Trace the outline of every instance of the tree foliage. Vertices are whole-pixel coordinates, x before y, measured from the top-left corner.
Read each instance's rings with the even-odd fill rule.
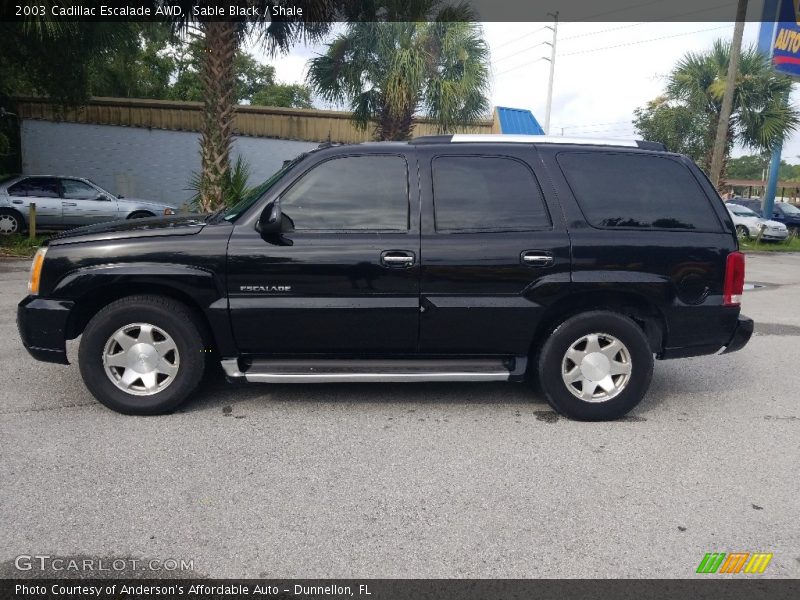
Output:
[[[366,128],[371,122],[376,124],[375,138],[383,140],[407,139],[411,134],[414,116],[423,115],[434,119],[440,132],[450,132],[471,124],[487,114],[489,106],[489,50],[478,24],[467,20],[448,20],[466,18],[468,9],[461,5],[443,8],[437,0],[419,0],[413,3],[387,2],[386,11],[395,12],[409,21],[385,22],[357,22],[347,24],[345,31],[328,44],[326,53],[309,61],[308,80],[315,92],[327,101],[348,104],[357,127]]]
[[[687,146],[703,168],[708,169],[721,108],[731,49],[731,43],[717,39],[706,52],[689,52],[678,62],[669,75],[664,96],[638,110],[634,122],[638,132],[649,139],[662,142],[672,149],[680,151]],[[773,70],[767,57],[754,47],[743,49],[740,60],[733,103],[726,157],[736,143],[757,152],[769,152],[776,142],[783,140],[800,125],[800,113],[787,102],[792,83],[791,79]],[[691,137],[683,142],[668,128],[671,124]]]

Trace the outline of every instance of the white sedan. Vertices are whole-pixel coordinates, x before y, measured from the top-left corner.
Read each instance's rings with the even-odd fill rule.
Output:
[[[727,203],[726,206],[733,220],[739,239],[747,239],[757,236],[761,227],[764,226],[764,231],[761,238],[763,240],[778,241],[785,240],[788,236],[788,231],[785,225],[776,221],[763,219],[758,214],[746,207],[733,203]]]

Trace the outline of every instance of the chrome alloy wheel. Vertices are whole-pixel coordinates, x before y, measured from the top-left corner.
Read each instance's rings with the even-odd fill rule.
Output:
[[[179,370],[180,358],[177,346],[172,337],[163,330],[151,324],[143,323],[133,323],[119,328],[106,342],[103,353],[103,363],[106,374],[115,386],[125,392],[133,395],[146,396],[161,392],[173,382]]]
[[[5,235],[16,233],[18,232],[19,224],[18,220],[9,214],[0,214],[0,234]]]
[[[601,333],[591,333],[575,341],[566,352],[562,361],[562,379],[567,388],[576,397],[587,402],[605,402],[615,397],[622,392],[630,381],[632,367],[630,353],[625,345],[612,335]]]

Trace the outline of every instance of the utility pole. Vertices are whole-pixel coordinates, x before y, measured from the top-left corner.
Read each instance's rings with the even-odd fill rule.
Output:
[[[721,109],[713,150],[710,168],[710,180],[714,186],[718,187],[721,176],[725,152],[727,147],[729,124],[733,106],[733,101],[739,61],[744,24],[747,10],[747,0],[738,0],[735,26]]]
[[[554,13],[548,13],[549,16],[553,17],[554,22],[552,27],[546,27],[552,29],[553,33],[552,44],[548,43],[551,47],[550,67],[547,97],[544,129],[546,134],[550,135],[550,121],[552,104],[554,73],[556,53],[557,32],[559,12],[557,11]]]

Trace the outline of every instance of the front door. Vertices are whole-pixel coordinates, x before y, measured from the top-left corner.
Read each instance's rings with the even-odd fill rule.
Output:
[[[294,354],[301,353],[370,355],[412,352],[417,346],[419,311],[419,198],[413,151],[407,153],[314,156],[306,170],[288,185],[276,191],[289,230],[277,237],[263,236],[250,225],[237,225],[230,239],[228,255],[228,291],[234,335],[241,352],[253,354]]]
[[[431,196],[424,201],[422,247],[420,353],[453,353],[527,355],[537,327],[547,307],[565,295],[570,284],[570,253],[569,238],[554,200],[546,201],[542,189],[545,179],[534,172],[534,151],[530,146],[509,145],[487,152],[465,152],[452,143],[453,148],[421,150],[422,190]]]
[[[30,205],[36,203],[36,225],[45,228],[60,228],[62,224],[62,203],[58,179],[53,177],[28,177],[8,187],[8,192],[12,206],[22,212],[30,223]]]
[[[117,203],[115,199],[99,191],[88,183],[79,179],[61,178],[63,198],[63,222],[65,227],[72,227],[110,221],[117,219]]]

